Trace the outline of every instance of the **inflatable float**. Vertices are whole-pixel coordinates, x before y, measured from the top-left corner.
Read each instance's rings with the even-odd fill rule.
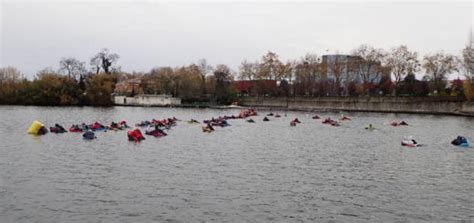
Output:
[[[457,136],[457,138],[452,141],[451,144],[456,145],[454,146],[465,147],[470,147],[470,144],[466,137],[462,136]]]
[[[406,138],[401,141],[401,145],[407,147],[420,147],[424,145],[420,144],[413,139],[411,138],[413,137],[410,137]]]
[[[28,134],[37,135],[43,135],[47,133],[48,133],[48,131],[40,121],[35,120],[31,125],[28,130]]]
[[[93,131],[89,130],[88,130],[82,135],[83,137],[83,139],[88,140],[92,140],[96,138],[95,133]]]
[[[144,140],[145,140],[145,138],[141,132],[138,128],[133,129],[135,130],[131,130],[127,132],[127,134],[129,141],[133,141],[138,142]]]

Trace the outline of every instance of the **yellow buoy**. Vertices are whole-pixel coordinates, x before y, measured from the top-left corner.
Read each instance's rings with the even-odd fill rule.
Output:
[[[38,134],[38,133],[40,129],[43,125],[41,122],[35,120],[31,125],[29,129],[28,130],[28,134],[36,134],[34,135]]]

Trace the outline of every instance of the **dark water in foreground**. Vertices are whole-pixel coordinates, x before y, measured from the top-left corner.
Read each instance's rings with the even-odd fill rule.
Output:
[[[293,222],[338,221],[354,222],[363,221],[453,221],[474,219],[474,148],[460,149],[449,145],[452,139],[461,133],[474,142],[474,119],[464,117],[359,113],[348,113],[354,120],[341,123],[342,127],[332,127],[311,119],[311,113],[289,112],[288,116],[262,123],[264,111],[254,118],[257,123],[253,124],[238,120],[230,120],[231,127],[221,128],[210,134],[202,133],[200,126],[181,122],[163,138],[148,137],[141,143],[128,143],[125,132],[97,132],[98,139],[91,142],[82,140],[80,134],[68,133],[61,135],[50,134],[40,137],[28,136],[25,131],[33,120],[38,119],[48,126],[58,122],[68,128],[73,123],[100,121],[105,122],[124,119],[133,124],[141,120],[174,116],[183,120],[194,118],[199,120],[225,114],[237,114],[239,110],[144,108],[119,107],[111,108],[53,108],[0,106],[0,218],[0,222],[209,222]],[[429,146],[414,149],[401,147],[400,140],[406,134]],[[392,127],[386,124],[393,119],[405,120],[412,126]],[[289,127],[289,121],[296,116],[303,122],[296,127]],[[377,129],[373,131],[364,130],[363,126],[370,121]],[[338,117],[340,113],[321,113],[322,116]]]

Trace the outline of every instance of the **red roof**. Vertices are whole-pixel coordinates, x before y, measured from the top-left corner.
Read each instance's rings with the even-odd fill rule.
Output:
[[[132,93],[142,93],[143,91],[142,87],[141,86],[141,80],[137,78],[136,79],[132,79],[121,82],[116,84],[114,92],[117,93],[123,94]]]

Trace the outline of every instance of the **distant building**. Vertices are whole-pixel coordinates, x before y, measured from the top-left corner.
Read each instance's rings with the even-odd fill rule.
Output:
[[[142,106],[165,106],[180,105],[181,103],[181,99],[179,98],[173,97],[170,95],[146,95],[142,94],[140,95],[131,96],[131,97],[115,95],[114,98],[114,103],[117,105],[121,105]]]
[[[358,71],[357,67],[362,66],[365,62],[363,58],[359,56],[348,55],[344,54],[334,54],[332,55],[323,55],[323,59],[322,63],[326,65],[326,76],[328,81],[335,81],[335,75],[339,75],[341,83],[343,86],[348,83],[354,82],[361,85],[364,81],[362,74]],[[379,83],[382,77],[382,72],[377,68],[381,68],[381,63],[371,64],[375,67],[369,75],[370,79],[369,81],[375,84]],[[336,71],[339,74],[335,74]]]
[[[136,78],[134,79],[126,80],[116,84],[114,92],[115,95],[119,95],[132,96],[139,94],[143,94],[144,93],[143,90],[142,80],[140,78]]]
[[[339,76],[342,83],[349,82],[362,83],[362,79],[360,75],[354,71],[355,70],[350,68],[353,66],[359,61],[363,59],[358,56],[347,55],[339,54],[335,54],[333,55],[322,55],[322,62],[326,68],[326,76],[328,81],[335,81],[336,75],[340,75]]]
[[[181,99],[173,97],[170,95],[144,94],[143,85],[144,85],[142,79],[136,78],[121,82],[116,84],[113,96],[115,105],[120,105],[143,106],[164,106],[177,105],[181,104]]]
[[[370,64],[361,57],[357,56],[341,54],[336,54],[332,55],[322,55],[322,64],[325,65],[326,71],[326,76],[328,81],[336,85],[336,78],[339,77],[339,87],[343,89],[343,94],[348,94],[348,89],[349,83],[362,84],[364,83],[364,80],[373,84],[378,84],[382,79],[383,75],[389,75],[390,71],[386,68],[382,66],[380,62],[374,62]],[[361,70],[366,70],[368,65],[371,65],[370,73],[364,78]]]

